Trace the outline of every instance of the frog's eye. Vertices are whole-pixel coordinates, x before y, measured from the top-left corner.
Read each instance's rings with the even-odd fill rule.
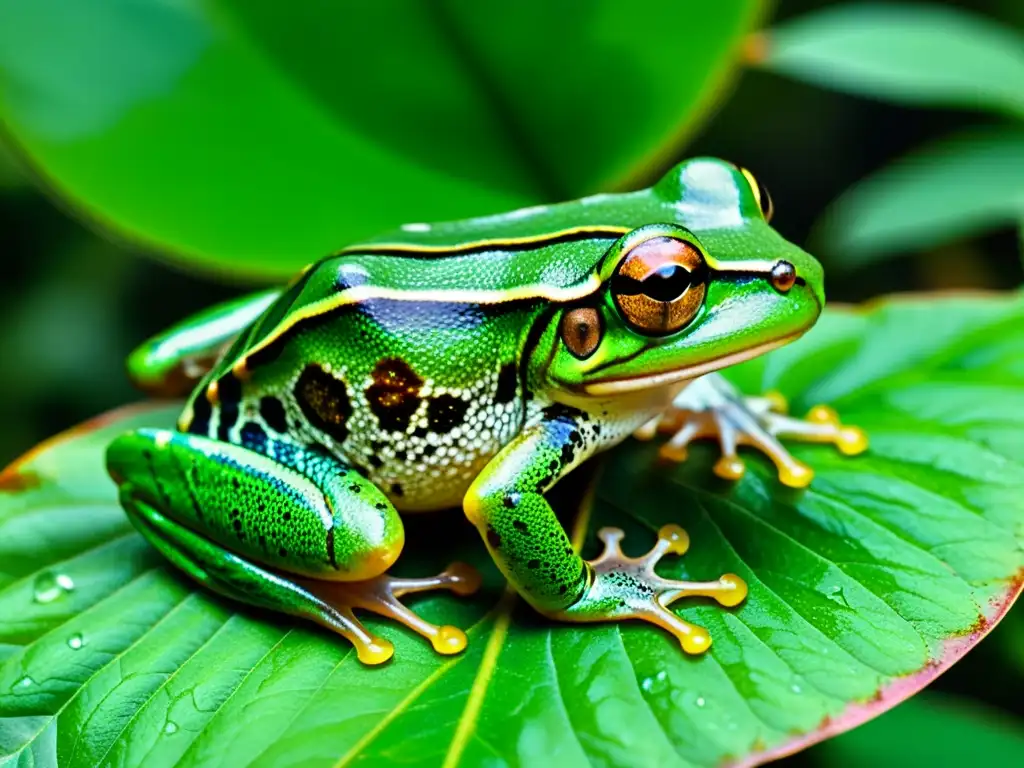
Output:
[[[594,307],[579,307],[566,312],[563,316],[561,324],[561,333],[563,341],[571,353],[580,360],[588,357],[598,348],[602,334],[602,326],[599,312]]]
[[[750,185],[765,220],[770,222],[774,213],[774,204],[767,188],[747,169],[741,168],[740,170]]]
[[[639,332],[651,335],[664,335],[680,330],[695,317],[705,299],[707,270],[703,255],[695,245],[684,240],[664,236],[652,238],[641,243],[628,252],[620,263],[612,281],[611,290],[615,303],[626,322]]]

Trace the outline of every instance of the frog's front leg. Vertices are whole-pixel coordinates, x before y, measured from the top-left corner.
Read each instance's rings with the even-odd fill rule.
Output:
[[[650,439],[658,432],[669,433],[672,437],[661,447],[661,455],[674,462],[686,459],[688,445],[693,439],[712,438],[719,440],[722,454],[713,470],[719,477],[732,480],[740,479],[745,472],[745,464],[736,452],[740,445],[749,445],[765,453],[776,465],[780,481],[789,487],[804,488],[813,480],[813,469],[793,457],[779,441],[780,437],[805,442],[832,443],[845,455],[856,455],[867,449],[867,436],[859,428],[841,424],[835,411],[827,406],[815,406],[803,420],[786,415],[787,403],[781,395],[773,393],[758,397],[744,397],[719,374],[708,374],[690,383],[677,397],[668,411],[644,425],[634,435],[640,439]]]
[[[707,631],[684,621],[667,607],[676,600],[690,596],[710,596],[726,607],[738,605],[746,596],[746,585],[739,577],[727,574],[713,582],[688,582],[665,579],[654,573],[654,567],[665,553],[683,554],[689,542],[684,530],[671,524],[660,529],[658,543],[644,558],[627,558],[617,546],[624,533],[617,529],[603,529],[598,533],[607,546],[601,556],[589,562],[580,558],[543,494],[562,476],[594,452],[586,414],[566,408],[555,408],[547,420],[525,430],[490,462],[468,491],[463,505],[468,519],[478,528],[496,564],[515,589],[537,610],[552,618],[575,622],[589,622],[643,619],[667,629],[677,637],[686,653],[701,653],[711,645]]]
[[[475,590],[480,578],[470,567],[456,563],[440,575],[425,579],[396,579],[384,574],[404,547],[404,530],[396,511],[381,491],[353,470],[327,454],[286,445],[267,448],[268,455],[203,437],[162,430],[142,430],[121,436],[107,449],[107,468],[120,489],[121,502],[135,526],[165,556],[194,579],[228,598],[314,620],[352,641],[362,662],[375,665],[392,657],[391,643],[370,633],[352,613],[355,607],[399,621],[430,640],[439,653],[456,653],[466,647],[466,634],[454,627],[431,625],[398,602],[406,593],[443,588],[465,595]]]

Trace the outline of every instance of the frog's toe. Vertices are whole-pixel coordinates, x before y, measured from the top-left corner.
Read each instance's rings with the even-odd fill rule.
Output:
[[[373,666],[381,664],[391,659],[394,654],[394,646],[387,640],[371,633],[354,615],[349,609],[342,608],[338,611],[351,622],[355,631],[341,633],[352,643],[359,661],[366,665]]]
[[[789,421],[798,421],[787,416],[776,414],[769,414],[764,417],[767,422],[767,427],[763,427],[759,424],[753,425],[738,436],[738,442],[742,445],[751,446],[762,452],[775,464],[779,480],[782,484],[792,488],[806,488],[814,478],[814,472],[809,466],[795,458],[775,436],[771,431],[773,424]]]
[[[750,446],[764,453],[776,466],[780,483],[793,488],[807,488],[815,475],[810,467],[793,457],[778,438],[785,438],[800,442],[831,443],[844,455],[857,455],[868,448],[868,439],[861,428],[842,424],[833,408],[822,405],[813,407],[803,420],[787,415],[788,406],[782,394],[770,392],[760,397],[722,397],[702,404],[700,408],[673,408],[657,419],[647,423],[635,435],[646,439],[652,427],[671,436],[660,448],[660,458],[675,462],[686,460],[689,445],[693,440],[709,438],[719,442],[721,454],[713,469],[716,475],[726,480],[739,480],[745,473],[746,467],[736,450],[741,446]]]
[[[446,655],[459,653],[467,647],[468,640],[465,633],[455,626],[431,624],[402,603],[399,599],[408,594],[446,589],[460,595],[473,594],[480,586],[480,575],[475,569],[465,563],[454,563],[437,576],[422,578],[397,578],[384,574],[370,580],[355,582],[334,582],[328,585],[321,585],[319,589],[332,604],[365,610],[393,620],[409,628],[429,640],[436,652]],[[360,651],[359,658],[365,661]]]
[[[744,405],[755,414],[761,415],[768,413],[788,414],[789,410],[789,404],[787,398],[776,390],[770,390],[759,396],[752,396],[744,398]]]
[[[746,471],[746,463],[736,454],[729,455],[724,453],[713,467],[713,472],[720,478],[733,481],[741,479],[744,475]]]
[[[660,528],[657,544],[641,558],[630,558],[623,553],[619,545],[625,534],[618,528],[603,528],[597,533],[606,546],[601,555],[590,563],[594,573],[594,582],[582,600],[560,616],[575,621],[600,621],[640,619],[661,627],[675,636],[686,653],[701,654],[711,646],[711,638],[706,629],[685,621],[667,607],[684,597],[709,596],[723,606],[732,607],[741,603],[747,595],[746,583],[739,577],[729,573],[712,582],[695,582],[666,579],[655,573],[655,566],[667,554],[683,555],[689,547],[689,536],[678,525],[667,525]]]
[[[710,408],[703,411],[677,410],[663,418],[662,429],[670,433],[670,438],[660,447],[659,456],[663,459],[674,462],[681,462],[687,458],[689,445],[694,439],[714,438],[719,444],[721,455],[713,468],[714,473],[723,479],[736,481],[743,477],[746,471],[746,465],[737,452],[738,445],[751,443],[746,432],[756,429],[757,425],[752,417],[746,419],[738,418],[744,414],[735,413],[733,409],[726,406]],[[765,403],[765,413],[768,407]]]
[[[802,420],[779,414],[768,414],[765,419],[765,426],[773,435],[802,442],[825,443],[833,444],[844,455],[857,455],[868,449],[868,439],[864,431],[858,427],[842,424],[836,411],[829,406],[816,405],[808,413],[806,418]]]

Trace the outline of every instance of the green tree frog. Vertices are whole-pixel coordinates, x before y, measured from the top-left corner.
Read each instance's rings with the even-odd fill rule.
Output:
[[[449,223],[411,224],[312,263],[283,290],[263,292],[212,309],[144,343],[129,359],[129,372],[144,390],[190,395],[176,430],[143,429],[120,436],[108,447],[107,465],[131,522],[175,566],[211,589],[236,600],[314,620],[348,638],[367,665],[390,659],[394,647],[359,623],[354,608],[391,617],[426,637],[440,653],[458,653],[468,642],[460,628],[431,625],[399,601],[404,594],[441,588],[468,595],[480,582],[476,571],[460,563],[431,578],[399,579],[386,574],[404,547],[402,515],[460,505],[510,585],[542,615],[570,623],[644,618],[675,634],[685,652],[700,653],[711,644],[707,631],[680,618],[668,605],[686,596],[704,596],[734,607],[747,595],[744,581],[730,573],[708,582],[673,581],[654,573],[661,556],[685,551],[688,537],[679,526],[665,526],[648,556],[628,559],[619,548],[622,531],[603,529],[604,553],[588,563],[574,548],[543,494],[581,462],[629,437],[669,433],[661,453],[679,461],[693,438],[718,438],[722,453],[715,473],[736,480],[745,471],[736,446],[752,445],[770,456],[784,485],[799,487],[809,484],[813,472],[786,452],[778,437],[831,443],[847,455],[866,449],[866,438],[823,406],[802,421],[786,415],[780,396],[743,397],[715,372],[793,341],[815,324],[824,302],[822,269],[816,260],[772,229],[770,196],[748,171],[718,159],[698,158],[681,163],[651,188]]]

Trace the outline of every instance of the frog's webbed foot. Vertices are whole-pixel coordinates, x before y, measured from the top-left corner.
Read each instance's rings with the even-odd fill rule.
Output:
[[[656,574],[654,568],[665,554],[682,555],[689,547],[689,537],[681,527],[669,524],[660,528],[656,545],[642,557],[632,558],[625,555],[619,545],[625,534],[619,528],[604,528],[597,532],[606,547],[600,556],[588,563],[593,571],[593,580],[582,599],[555,617],[578,622],[613,621],[627,619],[642,619],[666,629],[678,639],[684,651],[691,654],[701,654],[711,646],[711,638],[707,630],[683,620],[667,607],[681,598],[698,596],[711,597],[723,606],[732,607],[741,603],[747,595],[747,584],[735,574],[726,574],[712,582],[694,582],[666,579]]]
[[[786,438],[802,442],[831,443],[844,455],[856,455],[867,449],[867,436],[857,427],[842,424],[833,408],[822,405],[814,406],[803,420],[788,416],[786,399],[779,393],[769,393],[760,397],[742,397],[722,380],[705,382],[699,379],[683,391],[669,410],[637,430],[636,437],[648,440],[658,432],[672,435],[660,450],[661,457],[677,462],[686,459],[688,444],[695,439],[708,438],[718,439],[722,454],[714,467],[714,473],[725,479],[735,480],[742,477],[746,468],[737,451],[739,446],[752,446],[767,455],[777,467],[779,479],[785,485],[796,488],[806,488],[814,477],[813,469],[793,457],[778,438]]]
[[[354,615],[353,609],[365,610],[403,624],[429,640],[437,653],[449,655],[461,652],[467,646],[467,637],[461,629],[447,625],[440,626],[429,623],[401,602],[400,598],[408,594],[445,589],[462,596],[474,593],[480,586],[480,574],[469,565],[456,562],[436,576],[423,578],[398,578],[383,574],[372,579],[355,582],[331,582],[307,579],[301,579],[302,586],[329,605],[337,617],[320,623],[346,637],[354,646],[361,662],[368,664],[379,664],[390,659],[395,650],[390,642],[371,633]]]

